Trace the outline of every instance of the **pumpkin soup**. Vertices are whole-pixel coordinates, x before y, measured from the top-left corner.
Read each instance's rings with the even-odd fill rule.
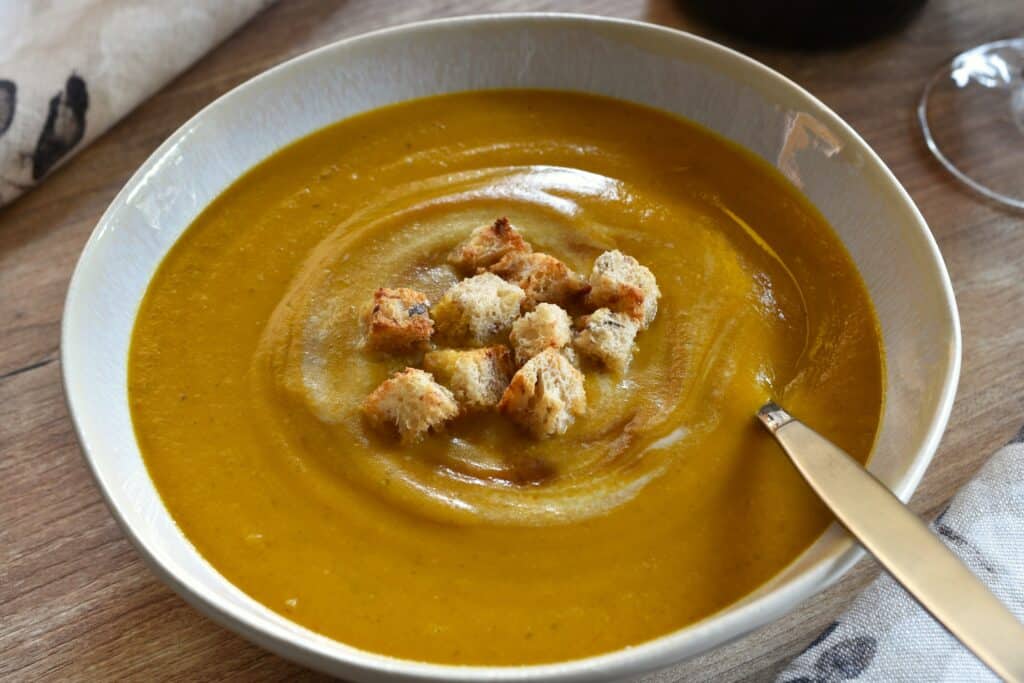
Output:
[[[129,396],[138,443],[156,487],[181,530],[210,563],[243,592],[302,625],[350,645],[393,656],[441,663],[509,665],[550,662],[598,654],[667,634],[724,608],[766,582],[815,541],[831,517],[753,416],[772,397],[850,453],[865,461],[880,423],[884,372],[879,331],[867,292],[843,246],[819,213],[769,165],[701,127],[653,109],[590,95],[541,91],[491,91],[445,95],[386,107],[338,123],[284,148],[235,182],[198,217],[162,262],[138,311],[129,360]],[[466,273],[467,236],[505,216],[533,250],[558,260],[575,275],[572,296],[584,296],[609,263],[627,255],[650,271],[661,293],[654,311],[618,307],[613,290],[556,305],[528,296],[511,270]],[[532,371],[578,373],[586,408],[537,433],[530,418],[512,420],[495,406],[510,375]],[[450,325],[445,293],[471,277],[499,298],[509,283],[520,292],[499,328],[458,324],[459,340],[441,345],[432,324]],[[402,391],[434,396],[443,419],[406,440],[366,416],[366,400],[392,378]],[[456,387],[456,365],[468,359],[503,377],[501,387]],[[537,347],[537,331],[547,325],[557,349]],[[611,337],[601,325],[626,326],[628,337]],[[391,319],[366,317],[373,300]]]

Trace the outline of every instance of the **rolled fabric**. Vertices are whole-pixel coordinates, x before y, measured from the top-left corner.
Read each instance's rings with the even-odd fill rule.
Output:
[[[187,4],[158,0],[65,0],[53,3],[18,2],[0,3],[0,205],[9,202],[39,181],[265,7],[273,0],[203,0]]]

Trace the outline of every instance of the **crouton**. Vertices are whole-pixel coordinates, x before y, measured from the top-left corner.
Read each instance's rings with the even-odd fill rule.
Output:
[[[478,349],[468,350],[443,349],[425,354],[423,368],[434,375],[437,381],[449,388],[464,411],[492,408],[497,405],[510,381],[514,368],[510,350],[502,344]]]
[[[511,327],[510,342],[515,350],[516,362],[521,365],[547,348],[561,349],[571,341],[570,319],[566,311],[554,304],[541,303],[532,311],[517,320]]]
[[[523,305],[525,310],[532,310],[540,303],[545,302],[565,305],[575,296],[588,292],[590,287],[584,278],[569,268],[561,261],[547,254],[535,253],[511,252],[490,267],[490,271],[519,286],[527,294]]]
[[[413,443],[421,439],[428,431],[440,429],[445,422],[455,417],[459,412],[459,407],[450,391],[436,382],[429,373],[415,368],[407,367],[382,383],[366,399],[363,405],[363,413],[374,426],[384,429],[396,428],[403,444]]]
[[[586,412],[586,399],[583,376],[559,350],[547,349],[531,359],[516,373],[498,405],[499,410],[538,439],[564,433],[576,417]]]
[[[615,372],[624,372],[630,362],[639,325],[634,319],[623,313],[614,312],[607,308],[600,308],[592,314],[581,318],[580,323],[581,330],[573,342],[575,348],[581,353],[596,360]]]
[[[392,289],[380,288],[374,292],[372,303],[366,315],[367,335],[367,342],[370,347],[386,351],[405,351],[424,346],[429,341],[434,329],[429,313],[429,301],[425,295],[415,290],[403,288]]]
[[[632,257],[615,250],[601,254],[595,262],[590,278],[591,289],[588,296],[588,304],[595,308],[607,307],[613,311],[624,313],[635,319],[639,324],[641,329],[646,329],[657,314],[658,300],[661,294],[652,272]]]
[[[495,263],[510,252],[532,252],[532,246],[524,240],[516,228],[510,224],[507,218],[501,217],[492,224],[484,225],[474,229],[468,238],[451,252],[448,258],[449,263],[465,273],[473,273],[482,268],[485,269]]]
[[[451,343],[465,343],[472,346],[484,346],[497,335],[506,332],[519,315],[521,305],[525,295],[521,289],[490,273],[485,273],[460,281],[451,287],[431,311],[439,334]]]

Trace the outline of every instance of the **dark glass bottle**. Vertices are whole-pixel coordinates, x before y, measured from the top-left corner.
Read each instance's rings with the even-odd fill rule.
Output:
[[[687,14],[713,28],[755,43],[780,47],[812,50],[846,46],[897,30],[906,24],[925,4],[927,0],[676,0]]]

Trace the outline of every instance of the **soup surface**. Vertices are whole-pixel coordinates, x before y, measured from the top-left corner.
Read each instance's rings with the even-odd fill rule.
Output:
[[[129,394],[138,442],[156,486],[182,531],[224,576],[258,601],[317,632],[361,648],[404,658],[461,664],[519,664],[548,662],[598,654],[665,634],[721,610],[771,578],[819,537],[831,519],[753,415],[771,397],[862,460],[868,457],[880,421],[883,365],[876,318],[852,261],[826,222],[778,173],[756,158],[690,122],[625,102],[579,94],[533,91],[496,91],[447,95],[388,107],[335,124],[282,150],[242,177],[203,212],[166,257],[141,304],[130,353]],[[444,258],[473,228],[506,214],[532,244],[585,274],[602,251],[619,248],[653,270],[663,294],[655,322],[637,338],[638,350],[626,375],[587,372],[587,412],[563,436],[534,441],[493,413],[466,418],[410,447],[369,429],[360,415],[361,401],[390,373],[418,360],[370,352],[362,345],[361,311],[376,287],[413,287],[436,301],[456,277]]]

